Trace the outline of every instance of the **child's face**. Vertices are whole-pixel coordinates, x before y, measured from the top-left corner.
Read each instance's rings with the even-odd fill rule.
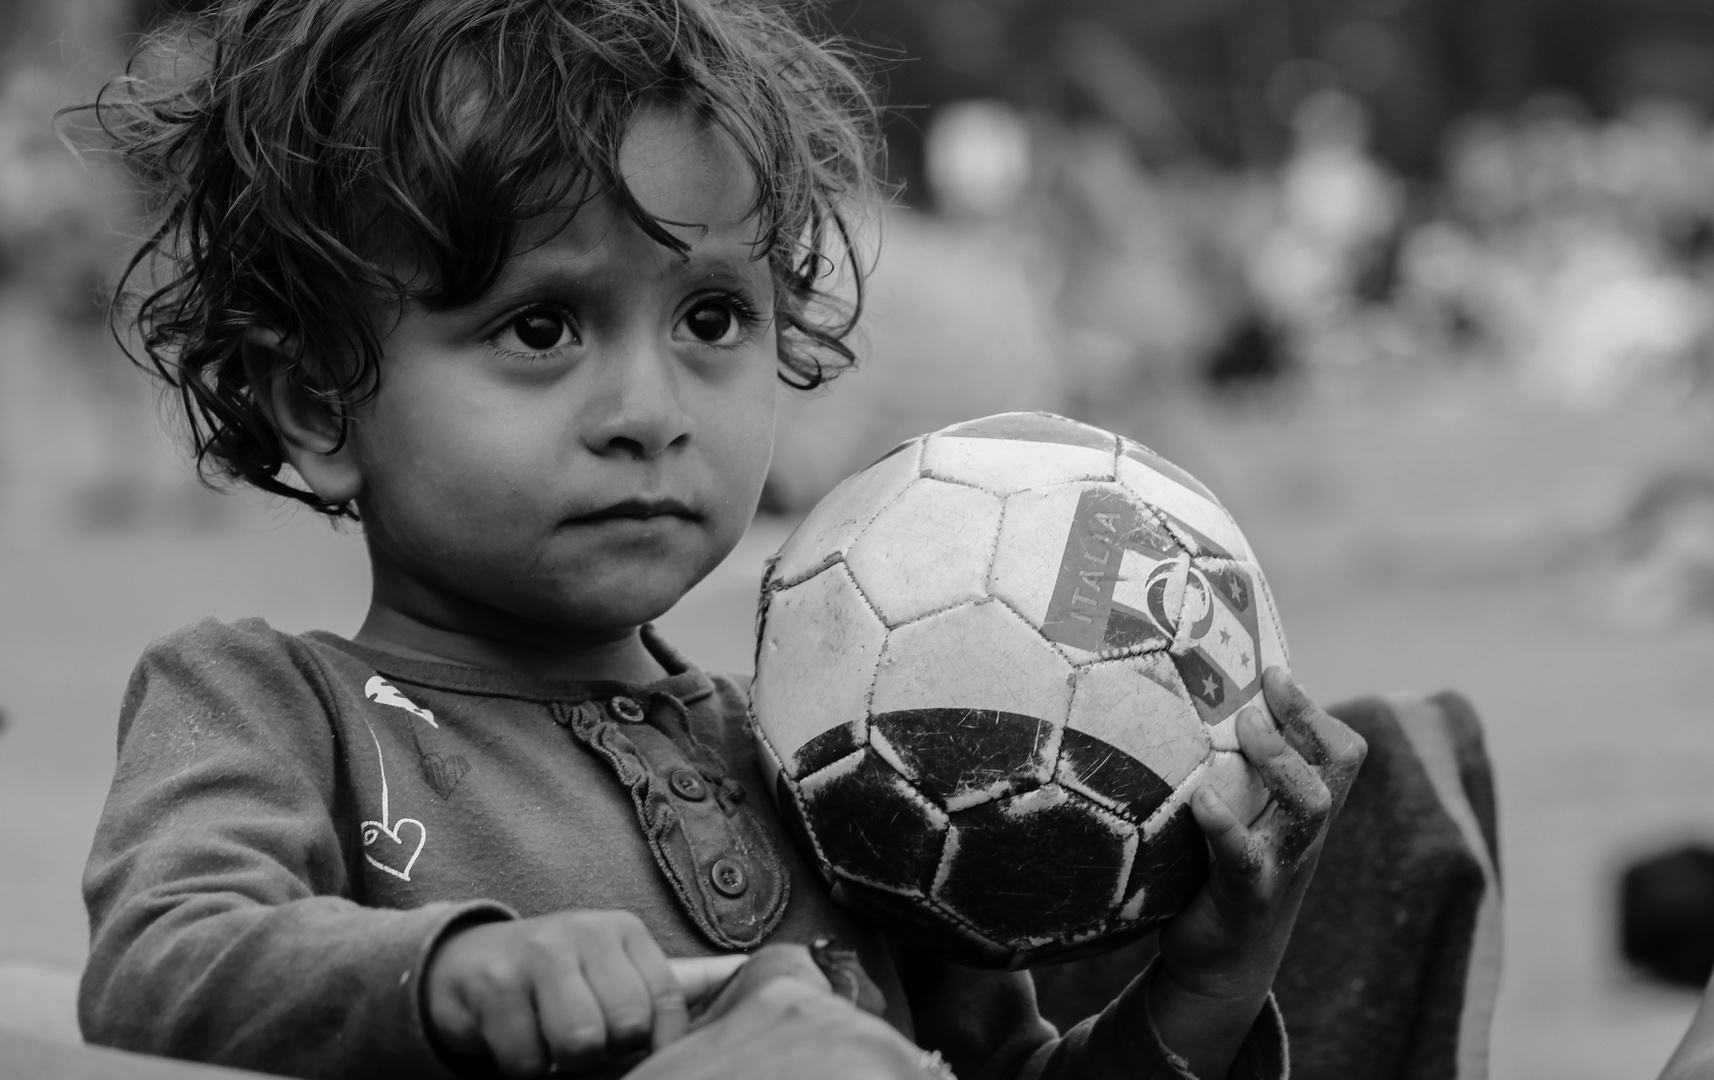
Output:
[[[350,448],[363,485],[358,503],[375,568],[376,600],[442,629],[553,647],[616,639],[665,611],[732,549],[753,516],[770,458],[774,421],[776,353],[770,270],[756,249],[757,223],[744,217],[754,190],[749,172],[725,140],[677,114],[660,111],[640,118],[627,138],[620,160],[635,198],[691,246],[687,261],[649,238],[607,198],[591,202],[556,236],[546,222],[508,263],[494,289],[468,306],[439,312],[410,306],[384,340],[379,390],[351,427]]]

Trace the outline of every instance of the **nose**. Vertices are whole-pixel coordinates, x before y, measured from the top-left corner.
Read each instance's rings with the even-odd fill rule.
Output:
[[[681,401],[681,374],[670,349],[640,338],[618,343],[596,366],[596,389],[586,402],[585,442],[595,454],[650,460],[674,447],[689,441],[691,433],[690,418]]]

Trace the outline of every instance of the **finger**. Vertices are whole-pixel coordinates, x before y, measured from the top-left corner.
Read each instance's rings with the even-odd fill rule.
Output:
[[[1290,743],[1311,763],[1340,776],[1354,774],[1366,753],[1366,743],[1357,733],[1319,707],[1285,669],[1276,666],[1268,669],[1263,676],[1264,695],[1270,710]]]
[[[1302,819],[1319,820],[1326,817],[1331,807],[1331,795],[1320,774],[1285,739],[1266,710],[1252,705],[1240,710],[1236,726],[1240,751],[1286,814]]]
[[[609,1052],[621,1052],[647,1047],[650,1042],[653,1020],[653,1000],[648,985],[624,945],[618,939],[605,939],[582,951],[580,958],[583,974],[605,1017],[606,1043]],[[665,977],[671,978],[663,956],[661,966]]]
[[[519,984],[495,992],[482,1002],[479,1013],[482,1036],[499,1071],[507,1077],[533,1077],[542,1075],[547,1069],[549,1054],[537,1025],[537,1011],[527,985]]]
[[[554,1065],[561,1071],[574,1072],[589,1068],[603,1060],[607,1049],[607,1022],[601,1006],[580,968],[572,963],[541,980],[536,993],[539,1028]]]
[[[688,1006],[694,1008],[714,996],[750,959],[746,954],[732,954],[719,956],[669,959],[668,963]]]
[[[650,1049],[657,1051],[681,1038],[689,1030],[689,1011],[686,997],[672,966],[651,935],[640,924],[634,933],[626,933],[623,938],[625,951],[642,982],[650,1003],[649,1040]]]
[[[1239,881],[1252,882],[1260,878],[1264,868],[1261,846],[1232,809],[1213,787],[1205,784],[1198,789],[1191,800],[1192,813],[1209,844],[1219,870]]]
[[[726,1015],[740,1003],[770,983],[783,980],[793,980],[806,984],[815,993],[828,994],[830,985],[805,946],[792,944],[777,944],[764,947],[751,957],[719,991],[697,1022],[702,1025],[713,1023]]]
[[[489,1051],[484,1039],[479,1015],[460,994],[448,994],[431,1001],[430,1011],[435,1040],[446,1050],[457,1056],[478,1058]]]
[[[781,978],[797,979],[824,993],[832,990],[829,981],[816,963],[807,947],[796,944],[769,945],[758,951],[736,976],[735,981],[753,988]]]

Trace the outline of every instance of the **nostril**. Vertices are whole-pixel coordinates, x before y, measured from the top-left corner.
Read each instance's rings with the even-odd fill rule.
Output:
[[[641,441],[633,438],[620,436],[609,440],[606,447],[607,453],[642,458],[648,456],[646,448]]]

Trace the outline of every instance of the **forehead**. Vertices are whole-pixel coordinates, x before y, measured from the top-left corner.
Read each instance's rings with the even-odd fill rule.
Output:
[[[723,130],[698,122],[681,110],[650,109],[637,116],[620,147],[618,162],[621,179],[644,210],[661,221],[733,229],[751,222],[756,194],[756,181],[743,157]]]
[[[723,131],[679,113],[662,109],[643,112],[628,131],[617,157],[619,179],[639,208],[669,234],[686,245],[689,262],[715,260],[766,265],[762,224],[755,211],[756,181],[746,162]],[[642,232],[615,198],[604,196],[579,202],[569,215],[546,215],[525,228],[513,262],[557,261],[571,255],[606,254],[615,258],[682,261],[678,254]]]

